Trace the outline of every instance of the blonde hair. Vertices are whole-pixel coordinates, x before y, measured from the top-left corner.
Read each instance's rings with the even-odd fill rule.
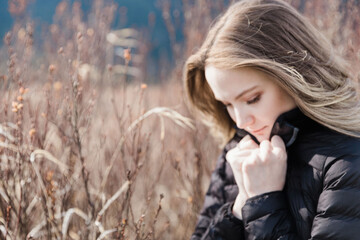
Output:
[[[232,5],[216,22],[211,28],[201,48],[187,60],[184,69],[184,82],[186,91],[192,106],[201,115],[203,120],[210,128],[213,135],[220,137],[225,143],[234,133],[234,123],[221,103],[216,100],[205,78],[204,67],[210,64],[221,69],[236,69],[244,67],[250,67],[263,72],[274,78],[277,84],[293,97],[297,105],[304,114],[323,125],[334,130],[351,136],[360,137],[360,107],[356,89],[348,74],[345,61],[333,52],[332,47],[326,40],[309,22],[287,3],[276,0],[243,0]]]

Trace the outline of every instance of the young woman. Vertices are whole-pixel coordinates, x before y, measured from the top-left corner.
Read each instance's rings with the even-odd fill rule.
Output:
[[[184,75],[185,86],[191,104],[209,126],[214,135],[221,137],[226,144],[211,178],[211,182],[192,239],[348,239],[360,239],[360,106],[355,87],[350,79],[344,63],[315,29],[287,3],[276,0],[244,0],[234,4],[212,26],[203,45],[186,63]]]

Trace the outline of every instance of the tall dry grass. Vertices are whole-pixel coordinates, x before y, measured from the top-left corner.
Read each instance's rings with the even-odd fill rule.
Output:
[[[184,27],[180,29],[171,17],[164,17],[169,34],[173,42],[173,52],[176,59],[176,64],[169,75],[162,79],[162,84],[147,85],[144,77],[145,59],[148,48],[138,32],[133,30],[111,31],[110,26],[116,10],[116,5],[100,0],[95,0],[86,22],[78,2],[71,5],[66,1],[61,2],[57,8],[53,23],[44,34],[42,48],[34,47],[34,24],[20,15],[25,13],[26,0],[17,0],[19,6],[25,6],[22,12],[17,8],[9,9],[18,20],[4,39],[4,46],[0,51],[1,60],[0,69],[0,175],[0,239],[188,239],[193,231],[214,164],[220,150],[204,126],[194,119],[186,108],[181,80],[181,70],[184,61],[201,43],[211,21],[231,1],[199,0],[194,2],[183,0]],[[326,1],[307,2],[292,0],[294,6],[303,7],[305,14],[318,17],[312,19],[325,33],[352,63],[354,75],[359,74],[359,25],[356,1],[351,0],[345,5],[340,1],[332,1],[332,6]],[[163,16],[171,16],[171,3],[163,1]],[[174,35],[176,31],[182,31],[186,37],[185,43],[176,42]],[[115,55],[115,47],[121,47],[120,56]]]

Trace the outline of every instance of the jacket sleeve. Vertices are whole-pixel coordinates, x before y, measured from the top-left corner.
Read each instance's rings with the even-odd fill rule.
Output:
[[[226,178],[226,167],[225,150],[222,155],[219,157],[215,171],[212,173],[211,178],[210,185],[206,194],[203,208],[201,212],[194,232],[190,240],[243,240],[243,223],[232,214],[232,208],[233,202],[228,202],[225,196]]]
[[[327,159],[323,172],[323,188],[318,200],[317,211],[312,224],[311,235],[310,239],[357,239],[360,234],[360,162],[359,156],[344,156],[340,158]],[[264,194],[248,199],[242,210],[243,219],[245,227],[245,239],[302,239],[296,230],[284,192],[278,191]]]
[[[352,155],[347,155],[339,158],[329,159],[326,162],[324,169],[324,176],[323,191],[320,195],[317,210],[318,214],[314,219],[312,229],[312,239],[359,239],[360,233],[360,156]]]
[[[281,191],[276,191],[256,196],[248,199],[242,210],[245,232],[245,239],[254,239],[258,240],[262,239],[271,240],[279,239],[283,240],[288,239],[300,239],[297,235],[296,231],[286,198],[285,193]]]

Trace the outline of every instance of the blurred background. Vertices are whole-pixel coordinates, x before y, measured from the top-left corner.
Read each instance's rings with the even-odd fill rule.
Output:
[[[160,62],[162,65],[167,64],[166,69],[170,68],[174,63],[171,48],[171,44],[179,44],[184,41],[184,36],[182,31],[175,31],[170,39],[166,25],[167,18],[171,18],[177,30],[182,29],[184,21],[183,22],[182,2],[175,0],[170,1],[148,0],[118,0],[113,2],[116,8],[113,13],[113,18],[110,24],[111,29],[133,28],[139,30],[149,49],[147,56],[147,63],[149,76],[154,82],[158,72],[157,66]],[[62,1],[60,0],[47,1],[39,0],[17,1],[9,2],[6,0],[1,0],[0,17],[0,36],[2,40],[6,32],[10,30],[16,21],[26,21],[31,19],[35,27],[35,43],[39,46],[42,42],[43,33],[48,29],[56,22],[55,14],[65,8],[71,7],[75,0]],[[82,18],[87,21],[91,21],[94,16],[90,14],[93,7],[93,0],[82,0],[77,2],[82,13]]]
[[[210,175],[221,149],[218,140],[209,135],[209,131],[187,106],[182,84],[182,68],[187,58],[200,47],[213,20],[234,0],[86,0],[81,1],[65,0],[0,0],[0,135],[0,239],[189,239],[195,225],[209,182]],[[349,69],[355,82],[360,82],[360,0],[286,0],[306,16],[334,46],[334,50],[342,55],[349,63]]]

